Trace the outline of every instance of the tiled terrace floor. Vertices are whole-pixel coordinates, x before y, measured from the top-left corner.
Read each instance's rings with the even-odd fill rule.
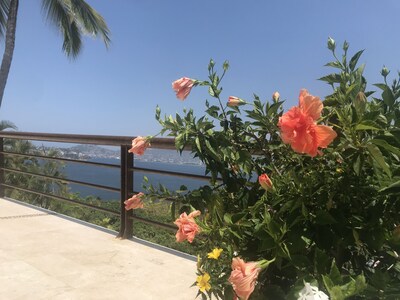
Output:
[[[150,299],[165,300],[194,300],[198,289],[190,287],[195,279],[195,262],[186,258],[136,240],[120,240],[115,238],[115,234],[58,216],[54,215],[0,198],[0,300],[22,299],[26,300],[47,299],[117,299],[146,300]]]

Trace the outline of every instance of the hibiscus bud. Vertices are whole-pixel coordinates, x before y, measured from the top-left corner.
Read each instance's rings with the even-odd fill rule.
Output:
[[[148,137],[143,137],[139,136],[132,140],[132,147],[127,151],[130,153],[132,153],[138,155],[143,155],[145,151],[149,146],[150,148],[150,141],[149,143],[150,138]]]
[[[389,70],[384,66],[381,71],[381,75],[386,78],[387,76],[390,72],[390,70]]]
[[[229,69],[229,61],[225,60],[227,61],[224,61],[223,66],[223,70],[226,71]]]
[[[329,50],[334,51],[335,49],[335,41],[330,37],[329,36],[327,45]]]
[[[349,47],[349,43],[346,41],[344,41],[343,46],[343,50],[346,51],[347,51]]]
[[[272,182],[268,176],[267,174],[261,174],[258,179],[261,186],[261,187],[267,191],[272,190],[273,186]]]
[[[137,194],[132,196],[132,197],[125,201],[124,202],[126,211],[127,210],[134,209],[143,208],[144,204],[143,206],[142,198],[144,197],[144,194],[141,192]]]
[[[198,253],[197,258],[197,269],[200,270],[201,270],[202,261],[200,256]]]
[[[280,96],[279,92],[277,91],[275,91],[272,96],[273,100],[276,102],[279,100]]]
[[[214,60],[212,59],[210,59],[208,66],[208,70],[209,72],[214,68],[215,64]]]
[[[247,103],[243,100],[239,98],[234,96],[230,96],[227,103],[227,106],[234,107],[246,104]]]
[[[359,92],[355,98],[353,102],[355,108],[358,115],[360,116],[364,113],[366,105],[367,99],[364,93],[363,92]]]

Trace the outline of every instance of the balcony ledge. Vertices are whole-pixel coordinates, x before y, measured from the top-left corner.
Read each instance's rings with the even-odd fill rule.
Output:
[[[195,299],[198,289],[190,287],[195,280],[196,264],[191,256],[138,239],[120,240],[115,238],[116,233],[111,231],[45,210],[19,203],[13,200],[0,198],[0,299],[141,299],[186,300]]]

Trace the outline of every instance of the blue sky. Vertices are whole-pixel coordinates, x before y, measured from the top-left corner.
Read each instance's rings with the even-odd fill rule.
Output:
[[[65,57],[61,50],[62,41],[57,31],[46,23],[41,13],[40,1],[21,1],[17,29],[17,37],[14,57],[0,113],[0,119],[10,120],[18,126],[20,131],[114,135],[145,135],[158,133],[160,127],[153,117],[157,103],[165,114],[181,112],[184,107],[194,109],[199,116],[204,110],[204,102],[208,97],[206,89],[197,87],[184,102],[177,100],[171,88],[171,82],[183,76],[200,79],[206,79],[208,62],[211,57],[221,66],[225,59],[230,61],[231,68],[224,80],[222,98],[226,99],[231,95],[251,100],[254,92],[264,99],[269,99],[274,91],[279,91],[288,108],[296,103],[300,88],[307,88],[311,93],[322,97],[330,92],[330,87],[317,79],[329,73],[329,68],[322,66],[332,58],[326,47],[327,36],[331,36],[341,45],[345,39],[350,43],[350,53],[366,49],[360,61],[367,64],[365,74],[370,84],[382,81],[379,72],[384,64],[392,71],[392,79],[400,67],[399,55],[400,51],[399,24],[400,0],[342,0],[331,1],[313,0],[283,0],[277,1],[256,0],[204,1],[158,0],[92,0],[88,2],[100,12],[106,20],[112,33],[112,46],[107,50],[100,40],[86,39],[81,55],[73,61]]]

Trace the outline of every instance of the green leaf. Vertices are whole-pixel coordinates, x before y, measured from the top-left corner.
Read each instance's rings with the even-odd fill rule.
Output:
[[[340,83],[341,81],[341,76],[338,74],[332,73],[334,74],[330,74],[326,76],[319,78],[319,80],[324,81],[330,84],[336,83]]]
[[[292,262],[297,268],[306,268],[311,265],[311,263],[307,256],[301,255],[293,255],[291,256]]]
[[[218,161],[220,160],[218,155],[213,148],[209,141],[210,140],[205,140],[205,144],[211,155],[214,159]]]
[[[212,83],[213,83],[214,86],[218,86],[219,82],[219,76],[215,75],[215,76]]]
[[[214,89],[210,86],[208,90],[208,91],[210,95],[210,96],[215,97]]]
[[[353,71],[354,71],[356,65],[360,57],[364,51],[365,50],[360,50],[362,51],[358,51],[351,59],[349,63],[350,70]]]
[[[170,209],[171,215],[171,219],[174,220],[175,220],[176,216],[176,203],[174,200],[171,204]]]
[[[365,68],[365,64],[362,64],[361,66],[357,68],[356,72],[357,76],[361,77],[363,72]]]
[[[365,120],[360,123],[356,125],[355,130],[382,130],[378,124],[372,121],[368,120]]]
[[[331,290],[334,286],[334,284],[328,275],[324,275],[322,276],[324,284],[329,293],[330,293]]]
[[[218,113],[220,109],[218,106],[212,105],[214,106],[209,107],[206,111],[210,116],[214,118],[218,118]]]
[[[244,239],[242,238],[244,237],[240,235],[234,230],[230,230],[228,231],[240,240]]]
[[[376,92],[374,91],[367,91],[369,92],[364,92],[364,93],[367,98]]]
[[[259,234],[258,238],[260,238],[261,242],[262,243],[258,243],[259,247],[258,245],[259,249],[257,249],[261,252],[269,250],[275,248],[276,246],[275,240],[268,234],[264,234],[262,237]],[[265,233],[265,231],[263,232]]]
[[[355,294],[357,294],[363,291],[367,286],[365,276],[361,274],[356,277],[355,282],[356,289]]]
[[[389,87],[386,87],[382,94],[382,96],[384,103],[390,107],[392,107],[395,102],[395,99],[393,93]]]
[[[183,122],[182,124],[182,120],[179,114],[176,114],[176,121],[179,126],[182,126]]]
[[[400,149],[389,144],[387,141],[379,139],[371,139],[370,142],[382,148],[386,149],[386,150],[399,156],[400,156]]]
[[[277,113],[277,111],[281,106],[284,102],[285,101],[279,101],[274,103],[268,108],[267,112],[269,116],[273,116],[272,115]]]
[[[197,152],[201,154],[202,152],[202,150],[199,137],[196,137],[195,140],[196,146],[197,148]]]
[[[324,65],[327,66],[328,66],[340,69],[342,68],[342,64],[341,66],[340,62],[336,61],[332,61],[334,62],[330,62]]]
[[[247,212],[242,212],[232,215],[232,218],[231,219],[233,223],[237,223],[239,221],[245,216],[247,215]]]
[[[334,286],[329,292],[329,293],[331,297],[330,299],[333,300],[344,300],[345,298],[341,289],[340,286]]]
[[[316,213],[316,223],[322,225],[327,225],[337,223],[337,222],[330,213],[326,211],[321,210]]]
[[[400,193],[400,180],[397,180],[399,181],[393,183],[386,187],[380,190],[379,191],[379,192],[384,193]]]
[[[335,258],[332,262],[331,267],[330,274],[329,272],[329,277],[335,285],[339,285],[343,283],[343,282],[339,269],[338,270],[335,260]]]
[[[326,253],[318,248],[317,249],[316,247],[314,260],[315,268],[319,274],[326,274],[328,271],[329,266],[330,258]]]
[[[350,279],[352,280],[350,281],[344,285],[341,286],[342,294],[343,292],[344,299],[349,297],[357,293],[357,288],[356,283],[354,279]]]
[[[226,213],[223,218],[226,223],[231,225],[232,223],[233,225],[232,218],[231,214]]]
[[[282,290],[282,288],[276,285],[268,284],[263,289],[263,294],[260,296],[262,297],[256,300],[283,300],[287,299],[285,294]],[[224,298],[227,299],[234,299],[232,298]],[[253,299],[253,294],[252,297]]]
[[[385,84],[372,84],[375,86],[379,88],[384,91],[387,87],[387,85]]]
[[[386,163],[382,154],[378,147],[372,144],[368,144],[367,147],[368,150],[372,157],[377,163],[380,168],[390,177],[391,177],[391,172],[389,167],[387,163]]]
[[[390,280],[390,275],[386,272],[380,271],[382,270],[376,269],[370,280],[370,284],[377,288],[382,290],[386,289],[387,285]]]
[[[184,147],[186,142],[185,133],[180,133],[180,134],[176,136],[175,141],[175,145],[178,150],[182,151]]]

